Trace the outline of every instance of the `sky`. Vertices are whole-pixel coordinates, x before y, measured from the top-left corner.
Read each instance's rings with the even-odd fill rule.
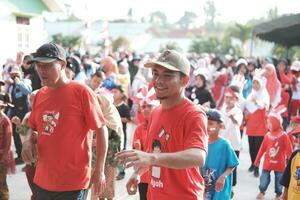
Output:
[[[175,22],[182,16],[185,11],[192,11],[198,15],[198,23],[201,24],[204,22],[204,17],[203,8],[207,0],[104,0],[57,0],[69,4],[76,16],[85,20],[94,20],[98,19],[107,20],[126,18],[129,9],[133,8],[133,17],[139,19],[142,17],[147,17],[151,13],[158,10],[165,13],[169,22]],[[235,21],[239,23],[245,23],[250,19],[263,17],[266,17],[268,10],[277,6],[279,15],[293,13],[300,13],[300,0],[223,0],[214,0],[215,5],[218,15],[215,21],[226,22]]]

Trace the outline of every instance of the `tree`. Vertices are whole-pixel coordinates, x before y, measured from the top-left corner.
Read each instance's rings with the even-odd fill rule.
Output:
[[[269,20],[273,20],[279,17],[278,10],[278,8],[276,7],[269,9],[267,13],[267,19]]]
[[[300,57],[300,47],[298,46],[292,47],[287,50],[287,48],[281,45],[277,44],[273,47],[272,52],[272,54],[279,58],[286,58],[286,57],[291,60],[295,59],[299,59]],[[288,52],[288,56],[287,54]]]
[[[167,18],[167,17],[164,13],[160,11],[157,11],[150,14],[150,21],[151,23],[155,23],[163,26],[167,24],[168,23]]]
[[[205,24],[205,28],[210,31],[211,30],[213,30],[215,25],[215,19],[217,15],[217,11],[215,6],[214,1],[206,1],[205,5],[203,9],[204,9],[204,13],[206,17]]]
[[[225,37],[233,37],[237,39],[241,42],[241,51],[242,55],[244,54],[245,50],[246,41],[250,39],[252,35],[252,31],[253,27],[250,25],[245,25],[237,23],[235,23],[235,25],[230,27],[225,30]]]
[[[133,10],[134,9],[130,8],[127,13],[127,17],[129,22],[132,22],[133,20]]]
[[[81,42],[81,37],[79,36],[64,36],[60,33],[52,36],[53,42],[61,45],[64,47],[69,48],[71,48],[79,46]]]
[[[181,17],[177,23],[181,28],[185,28],[185,29],[189,28],[193,23],[194,25],[196,18],[197,20],[197,15],[195,13],[191,12],[185,11],[183,16]]]
[[[112,47],[114,52],[118,50],[120,48],[128,49],[130,45],[130,43],[128,39],[124,37],[121,36],[117,38],[112,42]]]
[[[162,52],[167,49],[171,50],[175,50],[181,52],[182,52],[182,50],[180,46],[175,42],[167,42],[169,43],[160,46],[160,48],[159,52]]]
[[[230,38],[227,38],[225,37],[221,40],[215,37],[198,37],[193,40],[191,45],[189,49],[189,52],[198,53],[196,54],[209,53],[213,53],[221,55],[229,54],[234,55],[239,55],[239,48],[235,46],[232,45]]]
[[[192,52],[200,54],[205,53],[220,53],[221,46],[219,41],[218,38],[214,37],[199,37],[193,40],[191,45],[189,49],[189,52]]]

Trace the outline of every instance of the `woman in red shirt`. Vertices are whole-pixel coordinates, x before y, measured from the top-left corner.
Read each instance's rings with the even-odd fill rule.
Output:
[[[269,107],[270,102],[268,93],[265,86],[265,79],[262,77],[254,76],[253,80],[252,89],[251,93],[248,96],[245,103],[246,113],[245,117],[247,120],[246,134],[248,135],[249,146],[249,150],[251,159],[251,165],[249,169],[250,173],[254,171],[254,176],[257,177],[259,176],[259,170],[253,165],[257,154],[263,140],[263,138],[267,131],[266,123],[263,123],[266,121],[267,117],[266,113]]]

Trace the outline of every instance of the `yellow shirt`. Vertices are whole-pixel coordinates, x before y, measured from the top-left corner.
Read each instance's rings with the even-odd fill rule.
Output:
[[[294,157],[291,163],[291,169],[290,167],[291,172],[291,176],[289,185],[288,194],[288,200],[300,200],[300,152],[298,152]]]

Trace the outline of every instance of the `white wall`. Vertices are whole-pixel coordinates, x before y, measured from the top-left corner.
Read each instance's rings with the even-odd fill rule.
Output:
[[[0,34],[0,67],[6,62],[7,58],[16,59],[16,52],[22,51],[27,54],[34,52],[38,47],[42,45],[45,40],[46,34],[43,27],[43,16],[30,17],[29,34],[29,44],[28,48],[18,48],[17,41],[17,31],[16,16],[10,12],[11,11],[0,2],[0,25],[1,29]]]
[[[16,55],[17,39],[17,33],[15,23],[15,18],[11,15],[7,9],[0,4],[0,25],[1,29],[0,34],[0,43],[1,47],[0,56],[0,63],[1,67],[4,62],[5,62],[7,58],[11,58],[15,59]]]

